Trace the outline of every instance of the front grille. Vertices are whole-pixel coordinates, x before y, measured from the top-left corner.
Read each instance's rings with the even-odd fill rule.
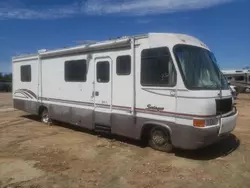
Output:
[[[233,106],[232,105],[232,98],[227,98],[229,99],[216,99],[216,114],[218,115],[225,114],[231,111],[232,111]]]

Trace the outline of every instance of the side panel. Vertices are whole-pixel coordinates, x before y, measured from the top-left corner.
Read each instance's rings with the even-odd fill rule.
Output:
[[[122,48],[124,49],[115,50],[108,52],[98,52],[91,54],[92,58],[89,60],[87,76],[87,82],[66,82],[64,76],[64,65],[65,61],[78,60],[87,58],[87,55],[80,55],[64,57],[60,57],[51,59],[42,59],[41,62],[42,71],[41,82],[42,86],[40,90],[41,92],[41,103],[49,108],[51,118],[57,120],[84,127],[90,129],[94,129],[93,125],[95,121],[94,110],[94,101],[95,87],[94,83],[95,79],[94,71],[96,58],[100,60],[101,57],[110,57],[113,63],[112,70],[111,68],[112,89],[110,95],[109,115],[105,114],[106,107],[104,103],[102,106],[102,100],[97,101],[99,110],[98,114],[95,114],[100,118],[97,123],[101,123],[107,126],[111,126],[111,130],[113,134],[116,134],[130,137],[134,137],[132,132],[135,132],[135,127],[133,115],[131,111],[133,93],[132,80],[132,69],[130,75],[122,76],[118,76],[116,73],[116,57],[123,55],[130,55],[132,51],[128,48]],[[97,87],[95,91],[99,91],[99,94],[102,94]],[[104,122],[108,118],[110,122]]]
[[[42,86],[41,90],[42,94],[42,103],[48,107],[51,118],[56,120],[61,121],[88,128],[93,130],[93,117],[94,101],[92,97],[93,85],[93,75],[94,67],[93,63],[89,63],[87,67],[87,77],[85,82],[69,82],[65,81],[65,62],[67,61],[87,59],[87,55],[75,55],[77,56],[60,57],[49,59],[42,59],[41,65],[42,69]]]
[[[112,113],[111,117],[112,127],[112,133],[115,134],[134,138],[135,124],[134,114],[133,113],[131,109],[132,109],[133,103],[133,71],[132,50],[130,49],[126,49],[118,52],[114,53],[112,57],[113,61],[113,81],[112,102]],[[117,58],[121,56],[129,56],[127,55],[131,56],[131,73],[128,75],[122,75],[117,74]]]
[[[16,109],[28,112],[28,113],[37,114],[38,102],[37,104],[38,98],[38,59],[34,59],[36,60],[32,60],[17,62],[13,62],[13,104]],[[24,66],[30,66],[31,72],[31,78],[29,82],[27,82],[21,81],[21,67],[23,67]]]
[[[162,41],[159,41],[159,43],[149,43],[149,40],[144,39],[141,44],[136,50],[136,113],[136,128],[134,132],[135,138],[140,138],[142,129],[145,124],[154,122],[154,124],[165,122],[161,125],[171,126],[175,124],[176,119],[174,115],[176,111],[176,90],[177,86],[169,87],[147,86],[142,86],[141,81],[142,68],[141,70],[142,62],[142,50],[147,49],[161,47],[167,47],[166,45],[164,46],[161,45]],[[153,69],[152,72],[153,75]]]

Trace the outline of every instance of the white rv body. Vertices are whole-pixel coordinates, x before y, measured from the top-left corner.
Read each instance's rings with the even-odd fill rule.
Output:
[[[141,139],[150,126],[161,126],[169,132],[173,146],[178,148],[189,149],[196,149],[213,143],[219,140],[222,135],[227,135],[234,129],[238,113],[232,104],[232,96],[229,88],[219,89],[188,89],[186,85],[174,50],[177,45],[182,45],[195,47],[209,51],[208,47],[196,38],[180,34],[153,33],[145,35],[130,37],[125,37],[120,39],[101,42],[95,44],[49,51],[44,50],[32,55],[13,58],[13,100],[15,108],[34,114],[40,115],[43,108],[47,108],[50,118],[97,131],[109,131],[113,134],[121,135],[135,139]],[[155,66],[150,63],[150,54],[156,53],[158,48],[162,51],[164,58],[169,59],[168,67],[163,67],[168,71],[160,81],[168,80],[168,84],[163,85],[145,84],[151,80],[159,79],[153,73],[148,78],[142,75],[142,69],[148,71],[146,67]],[[66,81],[65,67],[72,62],[84,60],[86,65],[86,80],[80,82]],[[129,71],[121,75],[117,73],[118,68],[117,63],[120,56],[130,60],[130,67],[124,67]],[[194,122],[204,121],[206,125],[201,127],[194,126]],[[229,106],[224,110],[218,110],[222,105]],[[29,76],[21,75],[21,68],[24,74],[31,72]],[[161,57],[157,63],[161,63]],[[156,49],[154,52],[149,49]],[[145,67],[141,61],[145,62]]]

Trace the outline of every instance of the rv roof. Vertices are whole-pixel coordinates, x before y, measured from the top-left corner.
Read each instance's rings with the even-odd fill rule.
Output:
[[[45,49],[39,50],[37,54],[31,54],[13,57],[13,61],[18,61],[36,59],[40,56],[49,56],[53,54],[57,54],[60,55],[66,53],[83,51],[84,50],[90,50],[94,48],[107,48],[113,46],[115,47],[119,45],[129,45],[130,43],[130,39],[135,39],[146,38],[150,36],[158,36],[163,35],[168,37],[177,39],[181,41],[185,41],[186,40],[201,44],[203,46],[207,48],[206,45],[197,39],[191,36],[183,34],[171,33],[151,33],[147,34],[132,36],[126,36],[118,38],[105,41],[96,42],[91,44],[80,45],[72,47],[58,49],[52,50],[47,50]]]

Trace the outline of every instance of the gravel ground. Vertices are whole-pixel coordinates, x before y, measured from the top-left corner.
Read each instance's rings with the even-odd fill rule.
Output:
[[[176,150],[170,154],[155,151],[148,147],[144,147],[138,142],[121,139],[104,138],[87,131],[69,125],[59,124],[51,126],[47,126],[40,123],[38,118],[19,111],[15,111],[10,107],[12,106],[11,95],[0,93],[0,187],[17,188],[25,187],[34,188],[73,188],[78,187],[85,188],[149,188],[153,187],[162,188],[172,188],[183,187],[188,188],[235,187],[250,188],[250,95],[240,95],[237,105],[240,113],[235,131],[227,138],[219,143],[197,151],[190,151]]]

